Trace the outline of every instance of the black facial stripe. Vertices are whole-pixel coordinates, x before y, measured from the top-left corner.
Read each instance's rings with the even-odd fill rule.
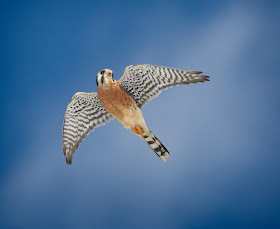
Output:
[[[102,74],[101,80],[101,84],[105,83],[104,82],[104,76]]]
[[[99,77],[96,77],[96,83],[98,87],[98,79],[97,78]]]

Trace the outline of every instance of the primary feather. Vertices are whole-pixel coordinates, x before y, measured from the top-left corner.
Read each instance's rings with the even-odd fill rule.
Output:
[[[171,68],[161,66],[149,65],[133,65],[127,67],[122,77],[118,82],[124,90],[133,97],[139,107],[142,108],[146,103],[160,94],[162,90],[166,89],[170,87],[175,86],[182,84],[196,83],[199,82],[209,81],[209,76],[201,75],[202,72],[198,71],[189,71]]]

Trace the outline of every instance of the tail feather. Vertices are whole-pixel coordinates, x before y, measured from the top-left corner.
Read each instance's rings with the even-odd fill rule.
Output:
[[[166,161],[166,157],[167,159],[170,155],[167,149],[166,148],[156,136],[149,130],[149,132],[143,133],[141,136],[146,142],[153,151],[158,155],[161,160]]]

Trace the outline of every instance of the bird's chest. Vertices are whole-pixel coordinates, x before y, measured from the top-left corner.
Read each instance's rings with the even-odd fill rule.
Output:
[[[133,117],[137,116],[138,110],[140,110],[131,96],[120,87],[118,83],[114,83],[106,87],[98,88],[98,96],[102,104],[108,112],[112,114],[113,116],[121,121],[128,117]]]

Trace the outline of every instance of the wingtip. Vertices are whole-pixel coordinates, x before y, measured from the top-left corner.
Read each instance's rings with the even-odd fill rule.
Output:
[[[70,165],[72,164],[72,159],[70,159],[66,157],[66,163]]]
[[[204,78],[205,81],[210,81],[210,76],[205,76],[205,80]]]
[[[67,164],[71,165],[72,163],[73,153],[71,153],[71,149],[70,149],[64,145],[63,146],[63,151],[65,158]]]
[[[204,75],[199,75],[204,78],[202,78],[203,80],[204,81],[210,81],[210,76]]]

